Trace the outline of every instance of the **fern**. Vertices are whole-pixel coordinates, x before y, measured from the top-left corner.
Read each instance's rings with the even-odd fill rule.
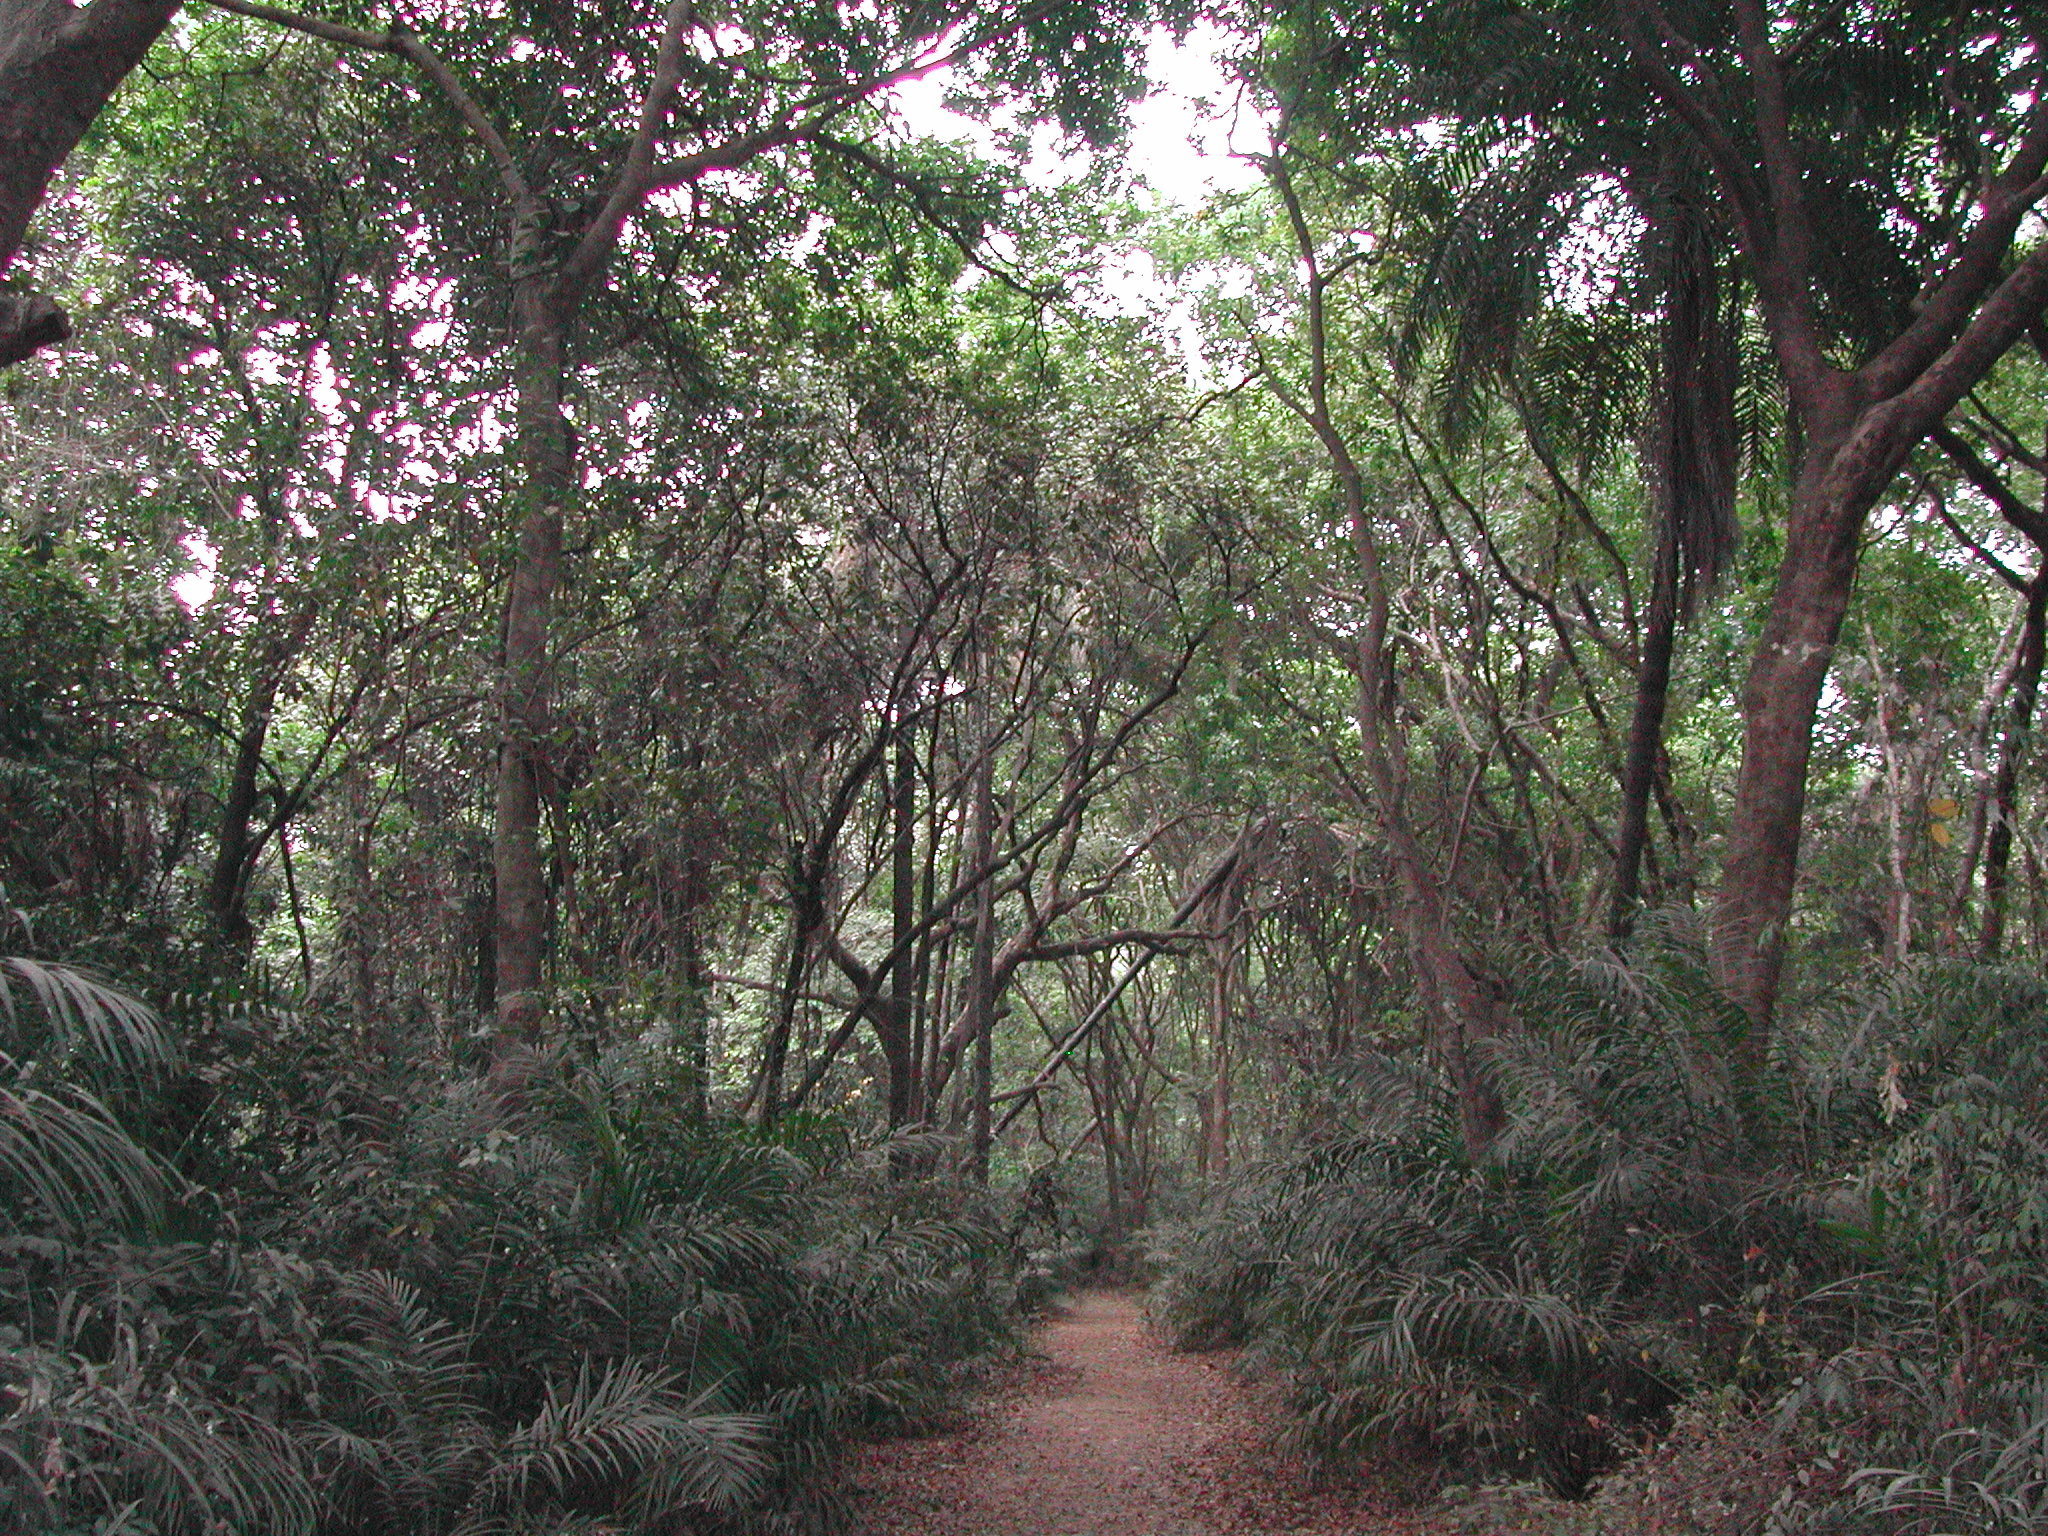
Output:
[[[456,1529],[466,1532],[476,1517],[527,1506],[544,1497],[560,1504],[599,1488],[627,1489],[647,1474],[660,1472],[641,1492],[657,1515],[688,1501],[730,1508],[757,1482],[765,1464],[766,1425],[758,1416],[710,1413],[705,1396],[687,1400],[669,1389],[675,1377],[625,1361],[596,1366],[586,1360],[566,1391],[551,1383],[539,1413],[504,1439]]]
[[[0,1373],[16,1406],[0,1427],[0,1476],[24,1529],[61,1528],[74,1513],[123,1508],[144,1511],[166,1532],[210,1533],[222,1528],[271,1532],[286,1536],[313,1530],[317,1511],[311,1485],[288,1437],[248,1412],[214,1399],[190,1379],[152,1379],[132,1357],[104,1366],[52,1350],[0,1351]]]

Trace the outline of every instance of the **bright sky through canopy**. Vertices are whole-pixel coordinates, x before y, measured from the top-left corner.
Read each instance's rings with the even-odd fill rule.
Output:
[[[1206,24],[1194,27],[1180,43],[1162,29],[1147,39],[1146,70],[1152,91],[1132,108],[1128,145],[1117,152],[1134,179],[1159,207],[1194,208],[1214,193],[1243,190],[1258,183],[1260,173],[1237,154],[1266,148],[1266,126],[1218,62],[1228,40],[1221,30]],[[1130,248],[1099,251],[1095,301],[1101,308],[1129,315],[1152,315],[1174,335],[1191,379],[1206,379],[1192,311],[1186,300],[1161,281],[1147,251]],[[995,133],[987,125],[948,110],[943,100],[955,81],[943,70],[895,89],[894,100],[909,134],[967,143],[992,156],[998,153]],[[1036,130],[1025,176],[1034,186],[1049,187],[1080,177],[1089,166],[1085,158],[1061,152],[1056,131],[1047,127]],[[193,565],[170,583],[180,603],[190,612],[209,602],[216,586],[215,550],[196,534],[184,544]]]
[[[1205,24],[1194,28],[1180,44],[1164,31],[1155,31],[1147,41],[1146,67],[1153,91],[1133,108],[1127,155],[1129,169],[1164,204],[1193,207],[1213,192],[1245,189],[1258,181],[1258,171],[1232,153],[1265,148],[1265,128],[1249,105],[1240,102],[1237,84],[1226,77],[1217,60],[1227,40],[1219,29]],[[953,83],[945,70],[898,88],[893,95],[907,127],[913,134],[969,142],[992,152],[995,139],[989,127],[946,109],[943,99]],[[1078,175],[1083,165],[1060,153],[1053,131],[1041,129],[1025,172],[1034,185],[1050,186]]]

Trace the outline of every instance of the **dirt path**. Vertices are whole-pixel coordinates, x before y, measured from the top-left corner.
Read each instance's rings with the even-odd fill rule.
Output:
[[[1271,1452],[1271,1404],[1239,1383],[1218,1358],[1171,1353],[1147,1335],[1135,1295],[1099,1291],[1079,1298],[1039,1333],[1038,1346],[1048,1358],[1017,1394],[991,1405],[961,1432],[873,1446],[857,1468],[866,1536],[1364,1536],[1387,1528],[1359,1496],[1309,1490],[1302,1470]]]

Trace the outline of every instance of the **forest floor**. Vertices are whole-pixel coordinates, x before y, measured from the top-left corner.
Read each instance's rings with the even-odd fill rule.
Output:
[[[1369,1489],[1312,1487],[1306,1466],[1273,1448],[1282,1415],[1270,1393],[1232,1372],[1228,1355],[1176,1354],[1147,1332],[1136,1292],[1098,1291],[1079,1295],[1039,1331],[1029,1365],[963,1420],[931,1435],[868,1446],[853,1470],[861,1495],[861,1536],[1391,1536],[1425,1529],[1387,1497]]]

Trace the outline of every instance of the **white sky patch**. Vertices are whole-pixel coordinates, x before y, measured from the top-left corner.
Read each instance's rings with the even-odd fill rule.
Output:
[[[1550,286],[1563,304],[1587,315],[1610,305],[1624,276],[1620,263],[1640,233],[1641,219],[1618,182],[1602,177],[1587,190],[1578,220],[1551,258],[1548,275]]]
[[[1132,108],[1129,141],[1124,151],[1127,167],[1161,205],[1191,207],[1217,192],[1243,190],[1259,182],[1259,171],[1237,155],[1266,148],[1268,126],[1223,69],[1220,59],[1229,39],[1220,29],[1204,23],[1177,44],[1165,30],[1155,31],[1147,41],[1146,70],[1154,89]],[[948,69],[896,87],[891,96],[906,128],[915,135],[966,143],[991,156],[998,153],[996,129],[946,109],[945,98],[956,82]],[[1055,129],[1041,128],[1033,132],[1031,155],[1024,168],[1028,183],[1047,188],[1077,178],[1087,170],[1087,157],[1062,151]]]
[[[1147,43],[1147,72],[1154,84],[1153,92],[1133,109],[1129,152],[1131,168],[1163,204],[1192,207],[1215,193],[1247,190],[1260,182],[1261,172],[1241,156],[1269,148],[1269,126],[1237,82],[1226,77],[1220,60],[1228,39],[1219,29],[1203,23],[1178,44],[1165,32],[1155,32]]]
[[[790,249],[791,260],[801,261],[818,252],[824,248],[826,238],[832,227],[831,221],[822,214],[814,212],[810,216],[802,233]]]
[[[170,590],[188,613],[195,612],[212,600],[217,584],[218,552],[202,534],[194,532],[185,536],[179,543],[194,567],[173,579]]]
[[[340,377],[325,343],[321,343],[314,351],[309,361],[308,374],[308,393],[316,408],[331,424],[344,420]]]
[[[745,30],[728,23],[698,31],[692,38],[692,46],[699,58],[707,62],[734,54],[752,51],[755,41]]]

